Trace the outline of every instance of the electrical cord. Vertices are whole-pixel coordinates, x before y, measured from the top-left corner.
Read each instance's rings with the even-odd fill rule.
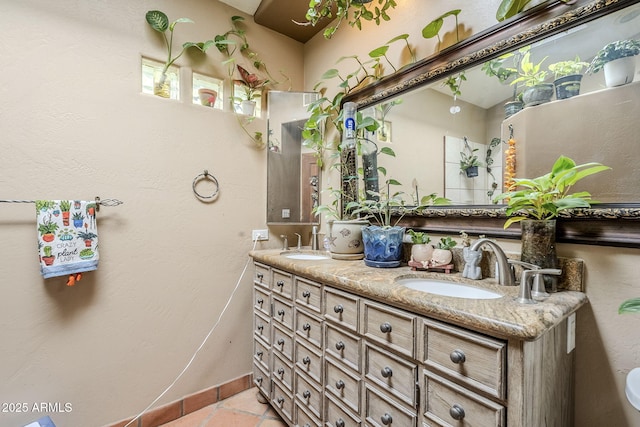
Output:
[[[190,367],[197,355],[204,346],[214,331],[217,327],[236,293],[249,265],[251,258],[247,258],[247,260],[235,286],[231,294],[216,321],[205,337],[204,339],[195,351],[187,364],[172,382],[141,412],[134,418],[127,423],[124,427],[128,427],[135,421],[141,417],[151,408],[174,386]],[[257,238],[254,242],[252,250],[255,250],[258,241]]]

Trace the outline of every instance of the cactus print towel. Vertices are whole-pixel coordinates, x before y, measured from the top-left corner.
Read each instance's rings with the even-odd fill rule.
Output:
[[[96,219],[96,203],[92,201],[54,200],[37,200],[36,204],[39,257],[42,276],[46,278],[69,275],[96,270],[98,265],[98,241]]]

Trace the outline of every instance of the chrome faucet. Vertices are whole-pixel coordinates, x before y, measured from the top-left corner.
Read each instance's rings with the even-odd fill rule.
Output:
[[[541,297],[550,295],[545,290],[543,279],[543,275],[561,275],[561,269],[543,269],[539,267],[535,269],[525,269],[521,274],[519,298],[516,300],[520,303],[525,304],[533,304],[537,302],[531,298],[532,296]],[[533,291],[530,283],[531,281],[531,277],[533,277]]]
[[[289,250],[288,241],[288,236],[286,235],[280,235],[280,239],[281,237],[283,240],[283,246],[282,250],[287,251]]]
[[[491,247],[497,259],[497,271],[498,281],[500,285],[511,286],[515,286],[515,275],[511,269],[506,255],[500,246],[493,240],[486,238],[481,238],[474,242],[470,249],[473,251],[477,251],[484,245]]]

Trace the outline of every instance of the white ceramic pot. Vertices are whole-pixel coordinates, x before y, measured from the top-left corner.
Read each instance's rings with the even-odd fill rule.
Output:
[[[243,115],[253,116],[255,111],[256,106],[256,102],[254,101],[249,101],[245,100],[241,102],[241,111]]]
[[[347,220],[349,221],[336,220],[331,223],[331,230],[329,238],[329,249],[334,259],[362,259],[364,256],[364,246],[362,238],[362,227],[370,224],[365,220]]]
[[[607,87],[613,87],[627,84],[633,82],[636,68],[636,56],[617,59],[609,62],[604,65],[604,71],[605,83]]]
[[[452,259],[452,252],[447,249],[434,249],[431,260],[433,265],[446,265],[450,263]]]
[[[411,260],[417,262],[423,263],[431,260],[434,249],[432,245],[428,244],[413,244],[411,247]]]

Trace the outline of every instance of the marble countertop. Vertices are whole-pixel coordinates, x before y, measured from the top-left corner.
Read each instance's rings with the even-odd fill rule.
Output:
[[[297,260],[281,255],[282,250],[256,250],[249,253],[255,261],[319,282],[399,308],[440,320],[503,339],[534,340],[558,324],[589,301],[584,293],[575,291],[563,291],[554,293],[543,299],[537,299],[537,304],[522,304],[517,302],[519,286],[508,287],[499,285],[495,279],[472,280],[464,278],[458,273],[445,274],[436,272],[414,271],[409,267],[387,268],[374,268],[366,266],[363,261],[347,261],[330,259],[314,260]],[[396,278],[421,277],[448,280],[475,286],[501,294],[503,297],[496,299],[469,299],[442,296],[409,289],[395,282]]]

